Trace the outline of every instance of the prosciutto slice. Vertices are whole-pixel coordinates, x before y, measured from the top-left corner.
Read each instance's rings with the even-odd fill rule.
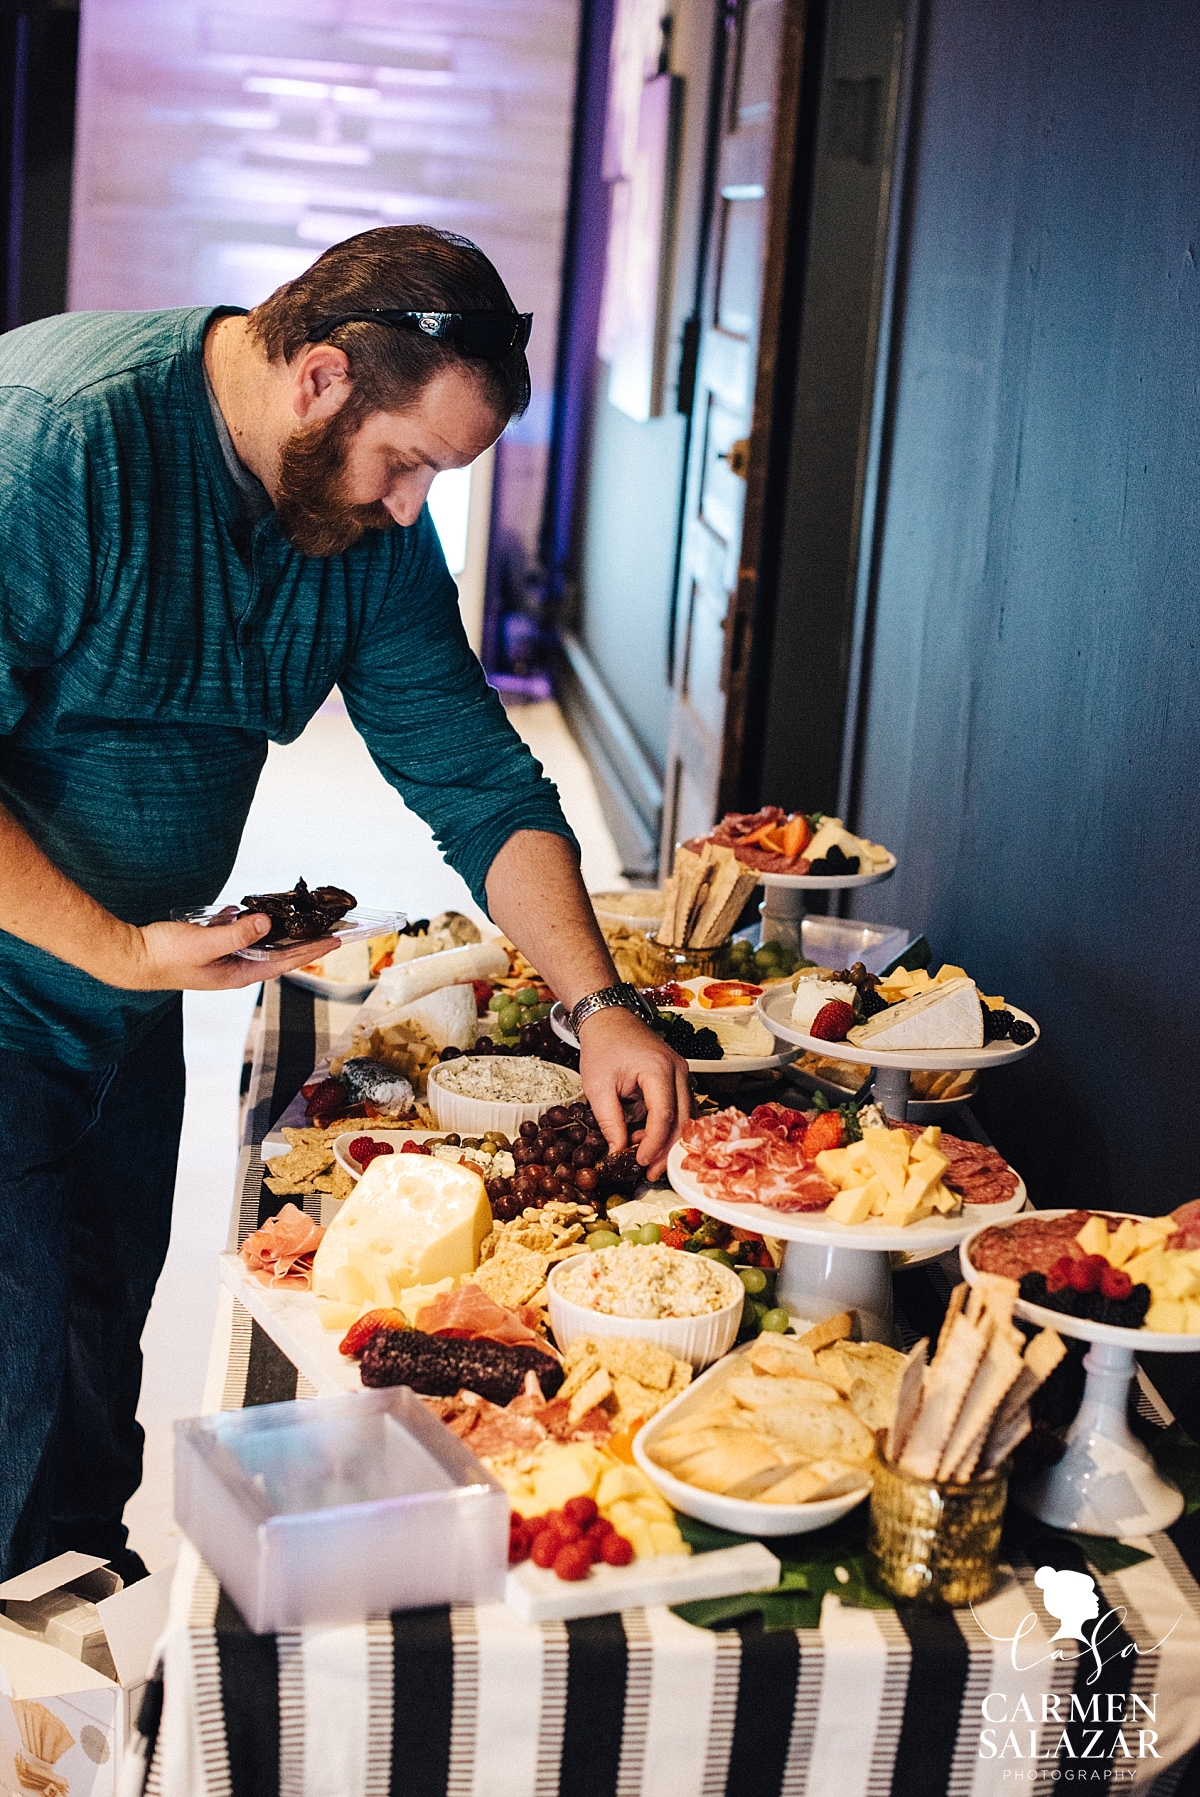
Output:
[[[553,1349],[530,1325],[531,1312],[518,1313],[499,1304],[472,1281],[451,1292],[440,1293],[417,1313],[414,1327],[426,1333],[467,1339],[486,1338],[512,1345],[524,1343],[538,1347],[553,1357]]]
[[[804,1115],[773,1103],[758,1107],[749,1117],[733,1108],[688,1123],[682,1134],[684,1170],[692,1173],[702,1187],[713,1196],[726,1202],[755,1204],[786,1212],[824,1210],[836,1195],[836,1188],[816,1171],[814,1164],[804,1158],[801,1142],[792,1138],[802,1135]]]
[[[288,1202],[279,1213],[243,1242],[239,1251],[248,1272],[262,1285],[273,1288],[285,1287],[303,1289],[310,1287],[313,1259],[325,1231],[294,1204]]]
[[[787,814],[778,807],[765,806],[753,814],[728,813],[707,836],[689,841],[684,846],[698,853],[706,841],[732,849],[738,860],[761,871],[791,873],[805,873],[809,867],[808,859],[802,856],[789,857],[758,844],[747,844],[745,839],[767,826],[786,824]]]

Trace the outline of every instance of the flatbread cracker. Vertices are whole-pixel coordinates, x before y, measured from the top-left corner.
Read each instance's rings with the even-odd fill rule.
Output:
[[[545,1285],[548,1261],[546,1256],[537,1254],[515,1243],[504,1246],[478,1269],[474,1280],[495,1302],[514,1310],[527,1302]]]

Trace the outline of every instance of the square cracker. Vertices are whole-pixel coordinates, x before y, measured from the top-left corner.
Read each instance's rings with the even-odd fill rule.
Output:
[[[531,1299],[544,1284],[548,1265],[547,1257],[513,1243],[505,1245],[477,1270],[474,1281],[496,1302],[508,1308],[516,1308]]]

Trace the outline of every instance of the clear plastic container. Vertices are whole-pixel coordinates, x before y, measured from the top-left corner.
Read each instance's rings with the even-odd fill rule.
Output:
[[[801,926],[801,949],[806,959],[837,970],[861,962],[869,972],[880,973],[913,942],[912,933],[904,927],[869,923],[862,920],[812,915],[804,915]]]
[[[328,934],[337,938],[340,946],[403,929],[407,922],[406,914],[395,911],[374,910],[356,906],[331,926]],[[170,912],[171,921],[195,923],[207,927],[214,924],[227,924],[245,914],[240,906],[227,906],[196,909],[177,909]],[[236,952],[238,957],[254,961],[270,961],[303,945],[300,940],[291,939],[279,942],[254,945]]]
[[[175,1423],[175,1518],[238,1607],[253,1633],[355,1620],[400,1609],[502,1600],[507,1566],[509,1503],[506,1491],[466,1448],[405,1387],[276,1404]]]

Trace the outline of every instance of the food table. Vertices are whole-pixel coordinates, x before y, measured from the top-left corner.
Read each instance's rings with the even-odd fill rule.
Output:
[[[1185,1788],[1168,1769],[1194,1757],[1200,1725],[1193,1671],[1200,1640],[1200,1513],[1132,1547],[1138,1557],[1018,1522],[1002,1582],[972,1613],[885,1605],[862,1588],[852,1518],[849,1534],[800,1537],[794,1549],[809,1561],[799,1625],[766,1629],[758,1611],[716,1628],[694,1626],[662,1606],[562,1623],[528,1624],[503,1605],[410,1612],[351,1626],[254,1637],[190,1547],[181,1556],[163,1648],[163,1673],[143,1717],[153,1745],[146,1790],[164,1797],[265,1797],[276,1791],[315,1797],[440,1797],[443,1791],[487,1797],[716,1797],[847,1797],[1001,1793],[1058,1767],[1079,1776],[1065,1749],[1057,1762],[1030,1759],[1030,1713],[1040,1754],[1060,1733],[1042,1725],[1043,1705],[1067,1717],[1072,1693],[1102,1728],[1074,1733],[1097,1776],[1162,1796]],[[281,981],[267,987],[252,1028],[245,1091],[244,1133],[230,1239],[239,1242],[279,1206],[262,1185],[261,1141],[353,1012]],[[312,1388],[228,1291],[222,1291],[205,1408],[233,1409],[311,1395]],[[1033,1571],[1041,1564],[1091,1575],[1115,1624],[1098,1677],[1089,1661],[1058,1659]],[[936,1332],[950,1286],[943,1264],[935,1261],[896,1274],[895,1313],[902,1340]],[[1117,1720],[1137,1710],[1123,1756]],[[161,1727],[152,1727],[154,1693],[165,1695]],[[139,1766],[129,1762],[125,1790],[140,1788]],[[1138,1758],[1138,1729],[1157,1738]],[[1031,1618],[1016,1658],[1011,1637]],[[1164,1419],[1148,1406],[1145,1431]]]

